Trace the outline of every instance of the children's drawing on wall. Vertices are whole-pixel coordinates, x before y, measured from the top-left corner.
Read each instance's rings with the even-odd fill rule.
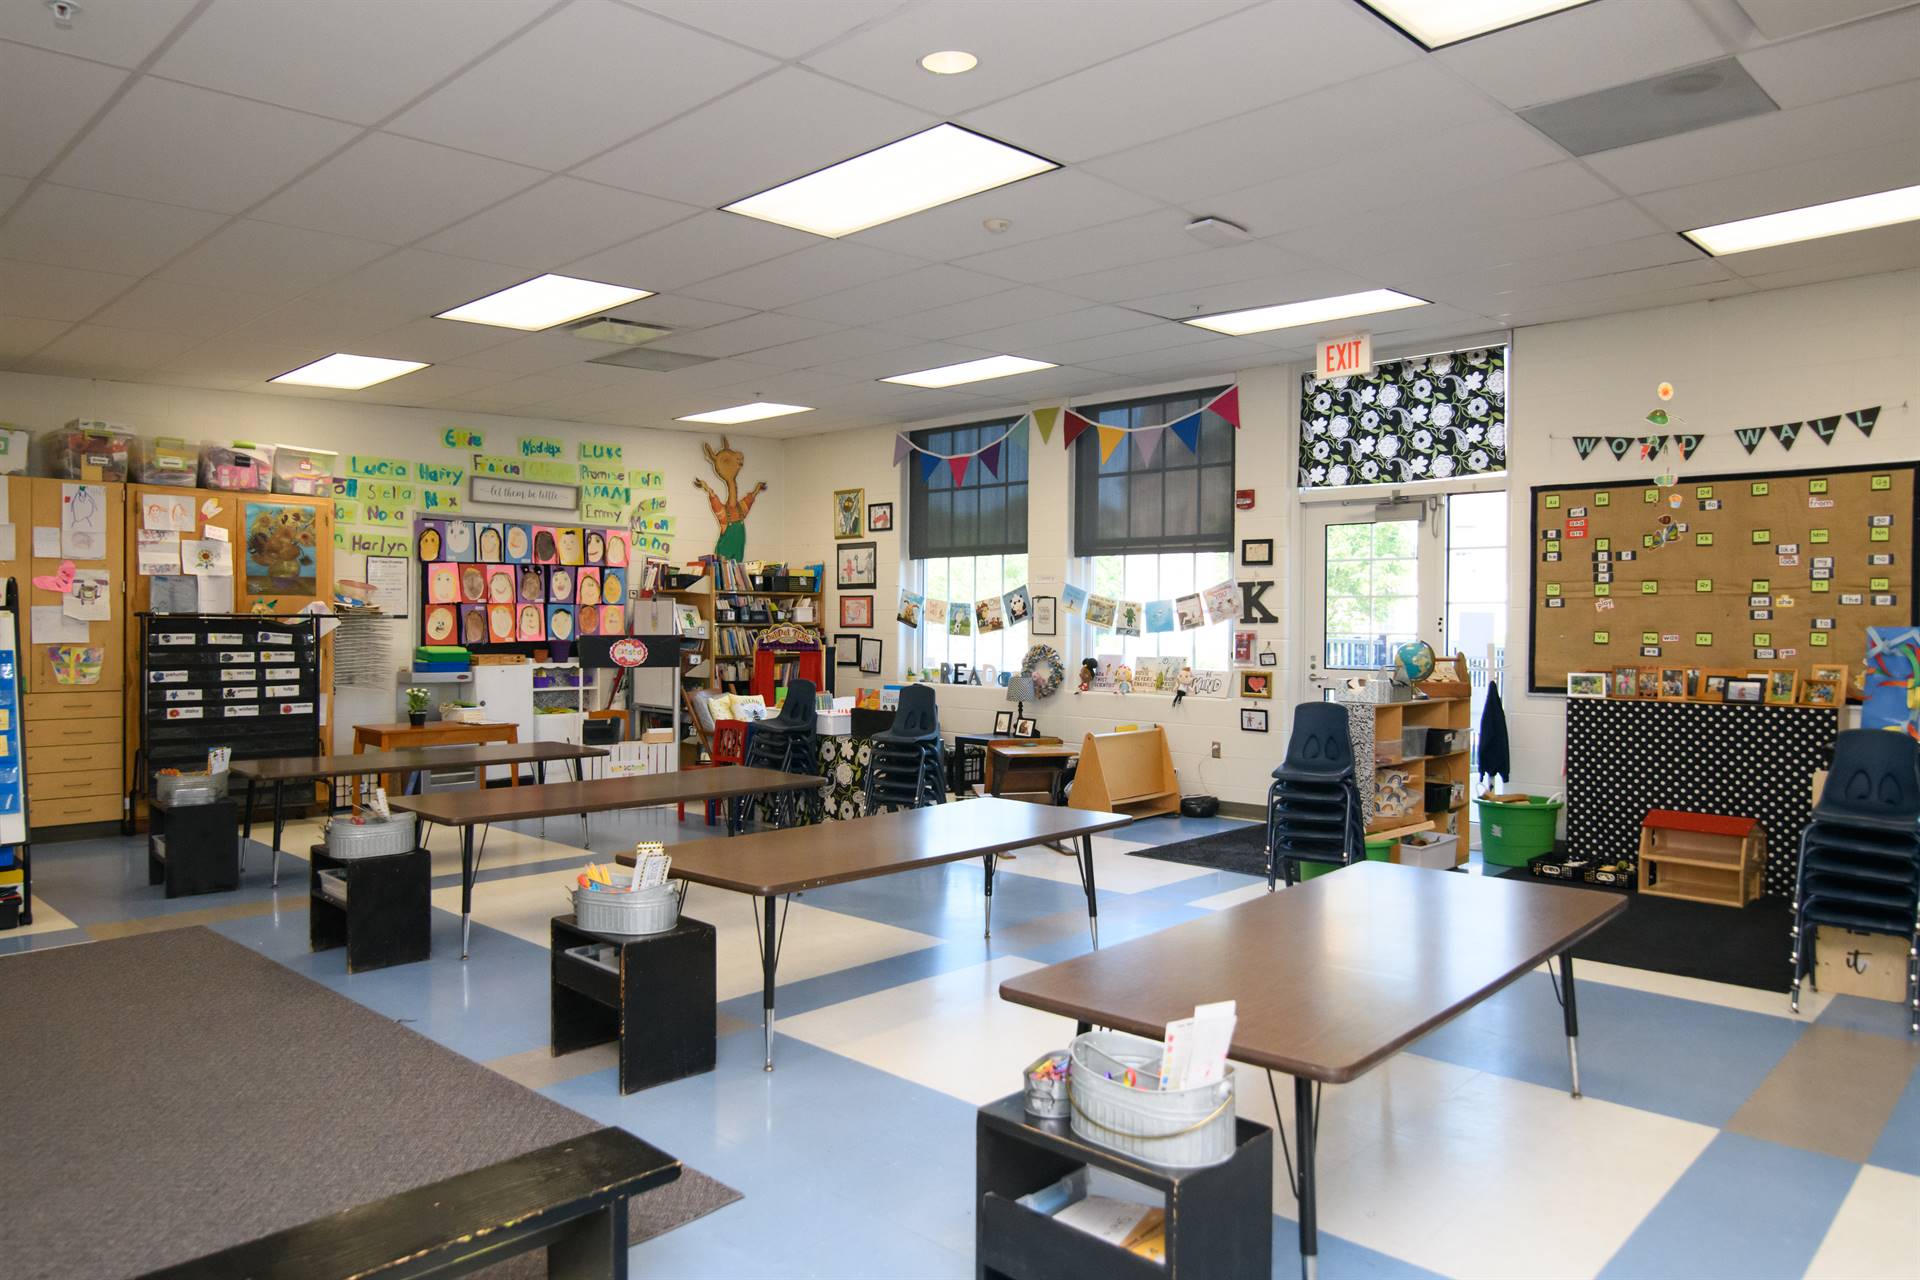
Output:
[[[293,596],[315,597],[318,593],[316,510],[311,507],[268,503],[246,503],[245,508],[246,591],[250,594],[278,592]]]
[[[745,454],[732,448],[725,435],[718,451],[703,442],[702,449],[715,474],[725,485],[726,495],[724,500],[705,480],[695,477],[694,484],[705,493],[720,530],[715,546],[715,554],[722,559],[741,560],[745,558],[746,542],[745,522],[756,499],[769,486],[762,481],[744,496],[738,494],[737,479],[745,463]]]

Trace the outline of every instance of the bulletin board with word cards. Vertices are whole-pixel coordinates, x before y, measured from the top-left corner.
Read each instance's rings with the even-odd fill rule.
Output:
[[[1731,670],[1860,663],[1868,627],[1920,623],[1914,592],[1916,481],[1920,463],[1684,478],[1667,488],[1644,482],[1534,487],[1531,491],[1531,627],[1529,664],[1531,692],[1565,692],[1567,673],[1649,665]]]

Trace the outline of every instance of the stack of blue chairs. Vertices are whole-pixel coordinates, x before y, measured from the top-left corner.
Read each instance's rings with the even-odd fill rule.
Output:
[[[865,802],[869,813],[943,803],[946,798],[946,759],[939,727],[935,692],[931,686],[916,684],[903,689],[892,727],[874,736],[865,782]]]
[[[1347,708],[1338,703],[1314,702],[1297,705],[1285,762],[1273,771],[1267,812],[1268,889],[1284,874],[1285,884],[1293,885],[1298,862],[1344,865],[1364,857],[1364,819],[1357,784]]]
[[[1920,743],[1900,732],[1864,729],[1841,732],[1836,741],[1835,758],[1822,795],[1801,838],[1794,899],[1792,1007],[1797,1013],[1802,978],[1814,965],[1814,929],[1820,925],[1901,937],[1908,942],[1907,1004],[1911,1031],[1920,1033]]]
[[[819,744],[816,715],[816,688],[810,680],[798,679],[791,681],[777,717],[750,723],[741,764],[745,766],[812,775],[819,774]],[[781,827],[793,825],[803,808],[817,816],[819,792],[781,792],[770,795],[775,823]],[[738,803],[742,812],[750,811],[758,797],[743,797]]]

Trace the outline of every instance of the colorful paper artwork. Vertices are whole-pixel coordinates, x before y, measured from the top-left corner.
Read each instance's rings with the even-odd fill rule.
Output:
[[[319,594],[317,557],[318,538],[316,509],[312,506],[251,502],[244,504],[246,589],[249,594],[281,593],[293,596],[315,597]]]
[[[97,646],[73,645],[48,645],[51,673],[55,684],[70,686],[93,685],[99,682],[104,664],[105,648]]]

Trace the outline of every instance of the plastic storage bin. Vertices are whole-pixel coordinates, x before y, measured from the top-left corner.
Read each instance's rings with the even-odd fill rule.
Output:
[[[624,892],[576,888],[573,892],[576,927],[589,932],[632,936],[667,932],[675,927],[679,920],[680,895],[677,887],[670,882],[655,888]]]
[[[1416,832],[1402,837],[1399,841],[1398,861],[1402,864],[1433,869],[1450,869],[1457,865],[1458,839],[1455,835],[1437,832]]]
[[[227,797],[230,774],[224,771],[218,774],[199,772],[157,773],[154,779],[154,798],[163,805],[178,807],[211,804]]]
[[[100,482],[123,482],[127,479],[130,449],[134,436],[131,428],[98,420],[77,419],[68,422],[64,428],[46,433],[40,440],[46,473],[59,478]]]
[[[274,447],[272,455],[271,484],[273,493],[300,496],[318,496],[331,493],[331,482],[338,456],[337,452],[280,445]]]
[[[200,483],[205,487],[234,491],[271,492],[273,449],[239,441],[230,445],[208,444],[202,451],[200,463]]]
[[[1231,1158],[1235,1149],[1234,1072],[1229,1066],[1222,1081],[1181,1090],[1129,1087],[1116,1077],[1131,1067],[1143,1078],[1157,1082],[1162,1056],[1162,1044],[1121,1032],[1087,1032],[1073,1040],[1069,1092],[1072,1108],[1071,1130],[1083,1139],[1166,1167],[1187,1168],[1219,1164]]]
[[[132,476],[138,483],[186,487],[195,486],[198,476],[200,448],[197,444],[176,437],[142,438],[134,440],[132,452]]]
[[[23,472],[28,468],[31,433],[26,429],[0,423],[0,474],[6,474]]]
[[[1525,802],[1502,803],[1483,799],[1477,801],[1484,861],[1501,866],[1526,866],[1531,858],[1552,851],[1561,805],[1560,800],[1528,795]]]
[[[415,815],[411,813],[396,813],[383,822],[370,816],[363,822],[357,823],[346,817],[337,817],[329,823],[326,835],[327,852],[329,856],[343,860],[387,856],[411,852],[415,847]]]

